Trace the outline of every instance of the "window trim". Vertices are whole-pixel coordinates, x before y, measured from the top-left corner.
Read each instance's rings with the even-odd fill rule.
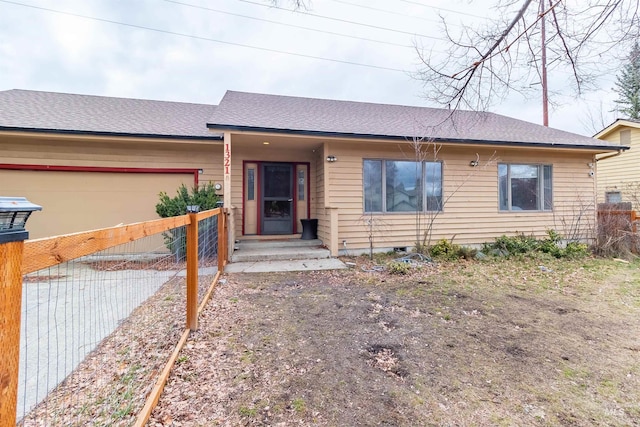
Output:
[[[497,167],[498,189],[497,196],[498,194],[498,213],[546,213],[554,211],[554,200],[553,196],[554,192],[553,177],[553,164],[539,163],[524,163],[513,162],[509,163],[498,163]],[[526,210],[520,209],[521,210],[513,209],[511,177],[511,166],[531,166],[537,168],[538,189],[537,200],[537,209]],[[501,205],[501,193],[500,170],[500,166],[507,166],[507,209],[503,209]],[[547,198],[545,192],[545,180],[544,171],[548,166],[550,174],[550,209],[545,208],[545,202]]]
[[[622,203],[623,199],[622,198],[622,192],[623,191],[615,189],[617,190],[611,190],[605,191],[605,203]],[[611,201],[611,197],[614,195],[618,196],[616,201]]]
[[[364,214],[402,215],[413,214],[417,212],[432,213],[439,213],[444,212],[444,172],[443,161],[439,160],[434,161],[422,160],[419,161],[406,159],[380,158],[363,158],[362,169],[362,210]],[[386,161],[393,162],[412,162],[421,164],[421,198],[422,208],[409,211],[387,211],[386,166]],[[364,169],[366,161],[381,162],[381,199],[382,211],[366,211],[366,183],[364,179]],[[426,164],[438,164],[440,167],[440,209],[436,210],[427,210],[427,200],[425,180]]]

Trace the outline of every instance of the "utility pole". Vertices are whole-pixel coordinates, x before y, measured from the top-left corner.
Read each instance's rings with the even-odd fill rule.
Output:
[[[540,0],[540,8],[541,30],[541,63],[542,83],[541,81],[542,86],[543,120],[543,125],[549,127],[548,110],[548,102],[547,79],[546,42],[545,19],[545,8],[544,4],[545,0]]]

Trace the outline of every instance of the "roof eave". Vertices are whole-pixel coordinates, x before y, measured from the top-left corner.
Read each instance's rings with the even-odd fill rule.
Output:
[[[640,123],[639,123],[625,119],[616,119],[615,121],[594,135],[593,138],[599,139],[605,137],[619,128],[624,126],[629,127],[636,128],[640,128]]]
[[[293,134],[307,136],[314,136],[357,139],[379,139],[396,141],[400,140],[405,141],[409,141],[415,138],[424,138],[434,142],[445,143],[499,146],[510,146],[523,147],[579,149],[585,150],[606,151],[623,151],[629,149],[629,146],[614,145],[597,145],[558,143],[538,142],[508,141],[483,140],[479,139],[430,138],[405,136],[370,134],[349,133],[308,130],[299,130],[249,126],[216,124],[208,123],[207,128],[212,129],[219,130],[260,132]]]
[[[212,140],[219,141],[223,139],[223,135],[202,136],[192,135],[159,134],[143,133],[114,132],[102,131],[93,131],[79,130],[61,129],[39,128],[16,127],[6,126],[0,126],[0,131],[17,132],[21,132],[58,134],[81,135],[100,136],[123,137],[150,138],[166,139],[189,140]]]

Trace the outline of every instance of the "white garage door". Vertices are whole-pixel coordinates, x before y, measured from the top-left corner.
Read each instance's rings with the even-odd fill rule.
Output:
[[[180,185],[184,183],[190,190],[193,185],[193,174],[119,173],[0,170],[0,196],[14,196],[25,197],[30,201],[43,207],[43,211],[32,214],[27,225],[31,239],[113,226],[118,224],[144,221],[159,218],[154,209],[159,199],[158,195],[162,190],[173,196]]]

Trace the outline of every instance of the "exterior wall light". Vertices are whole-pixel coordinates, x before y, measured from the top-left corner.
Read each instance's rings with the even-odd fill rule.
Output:
[[[470,161],[469,165],[472,167],[477,167],[479,163],[478,162],[477,160],[474,160]]]
[[[42,210],[41,206],[33,204],[23,197],[0,197],[0,243],[4,243],[18,241],[22,241],[28,239],[28,231],[24,228],[29,217],[32,212]]]
[[[337,161],[337,160],[336,156],[332,155],[328,155],[326,159],[328,163],[329,162],[332,163]]]

